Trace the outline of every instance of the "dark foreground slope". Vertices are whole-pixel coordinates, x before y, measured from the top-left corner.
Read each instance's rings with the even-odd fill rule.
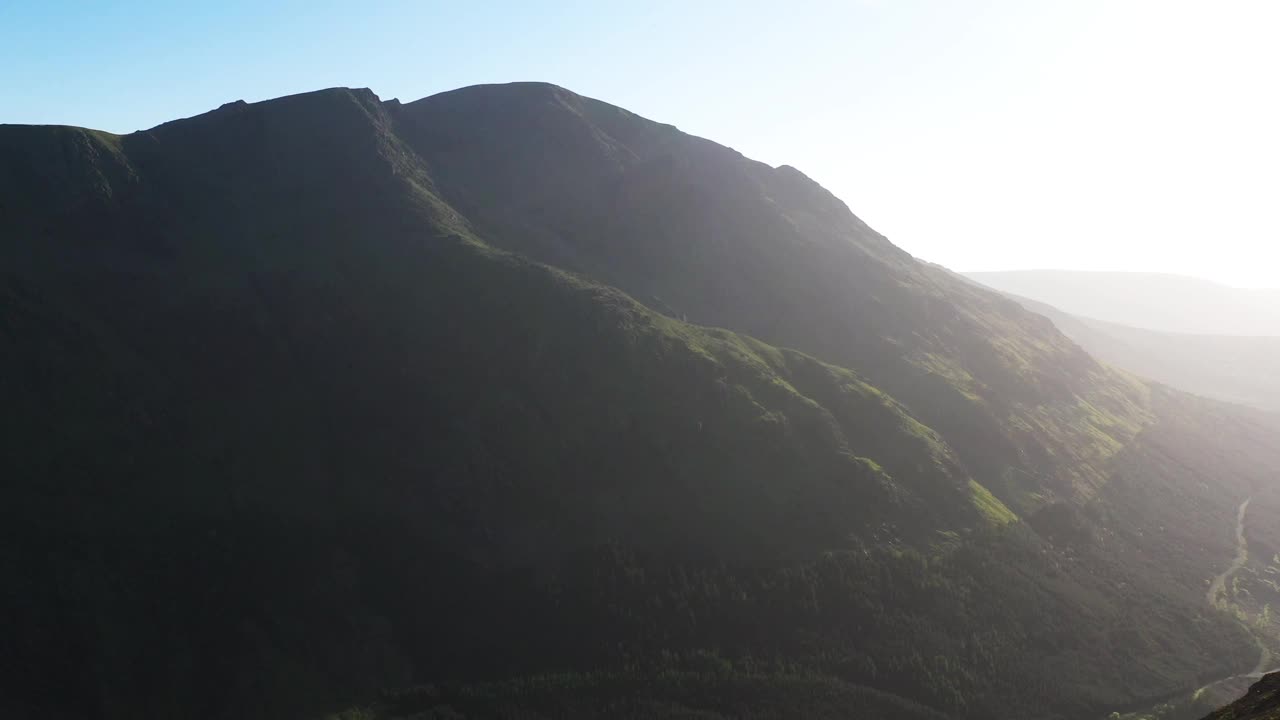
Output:
[[[383,714],[743,716],[746,699],[759,717],[1079,718],[1239,672],[1257,659],[1245,629],[1203,602],[1206,583],[1233,557],[1235,508],[1280,470],[1273,428],[1235,411],[1150,387],[1099,365],[1036,314],[914,262],[797,171],[760,166],[729,150],[548,85],[471,88],[402,107],[361,91],[335,90],[222,109],[123,138],[74,128],[0,127],[0,461],[5,469],[0,612],[6,621],[0,677],[6,711],[49,717],[303,717],[414,685],[377,706]]]
[[[1207,716],[1204,720],[1275,720],[1280,717],[1280,673],[1265,676],[1251,687],[1247,695],[1231,705]]]

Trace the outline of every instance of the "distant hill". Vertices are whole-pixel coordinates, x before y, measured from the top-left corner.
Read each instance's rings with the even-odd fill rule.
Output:
[[[1280,337],[1224,336],[1158,332],[1072,315],[1050,305],[1010,294],[1027,309],[1050,318],[1061,331],[1099,359],[1139,375],[1195,394],[1273,411],[1280,411]]]
[[[1262,290],[1234,288],[1195,278],[1166,274],[1031,270],[1025,271],[964,273],[968,277],[997,290],[1045,303],[1071,314],[1142,329],[1187,334],[1240,336],[1280,336],[1280,290]]]
[[[895,718],[899,720],[1078,720],[1168,697],[1254,668],[1280,590],[1264,582],[1280,541],[1280,505],[1263,497],[1280,476],[1280,432],[1273,417],[1151,384],[1098,361],[1043,317],[996,293],[917,261],[862,222],[844,203],[795,168],[766,166],[728,148],[548,83],[471,87],[404,104],[345,87],[216,110],[124,136],[71,127],[0,126],[0,615],[0,709],[13,718],[299,718],[352,706],[348,717]],[[1236,556],[1246,500],[1252,564],[1210,602],[1205,592]]]

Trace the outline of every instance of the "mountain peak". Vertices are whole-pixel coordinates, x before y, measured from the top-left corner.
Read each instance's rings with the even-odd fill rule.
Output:
[[[437,98],[447,97],[498,98],[509,100],[521,98],[528,99],[579,97],[579,95],[559,85],[542,81],[515,81],[504,83],[484,83],[462,87],[428,96],[407,104],[413,105]]]

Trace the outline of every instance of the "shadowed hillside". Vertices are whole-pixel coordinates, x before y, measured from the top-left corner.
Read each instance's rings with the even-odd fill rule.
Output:
[[[75,128],[0,126],[0,393],[6,408],[0,451],[9,478],[0,564],[10,582],[0,604],[9,622],[0,685],[11,713],[52,717],[307,717],[349,705],[380,716],[742,716],[747,697],[762,717],[844,717],[852,705],[876,718],[1080,718],[1174,693],[1253,665],[1253,630],[1203,602],[1206,585],[1233,556],[1236,507],[1280,472],[1280,449],[1269,421],[1150,385],[1099,364],[1038,314],[912,259],[859,221],[840,201],[792,168],[767,168],[723,147],[551,85],[469,87],[402,106],[345,88],[222,109],[123,137]]]

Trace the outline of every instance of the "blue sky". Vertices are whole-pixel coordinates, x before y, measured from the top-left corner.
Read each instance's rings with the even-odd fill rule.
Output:
[[[1048,267],[1182,272],[1242,285],[1280,285],[1280,224],[1270,206],[1280,194],[1275,77],[1280,68],[1280,2],[1249,0],[1210,3],[1173,0],[862,0],[582,2],[142,2],[0,1],[0,122],[77,124],[123,133],[199,113],[234,99],[256,100],[336,85],[370,87],[382,97],[408,100],[472,83],[547,80],[722,142],[764,162],[795,165],[841,196],[854,211],[913,254],[960,269]]]

